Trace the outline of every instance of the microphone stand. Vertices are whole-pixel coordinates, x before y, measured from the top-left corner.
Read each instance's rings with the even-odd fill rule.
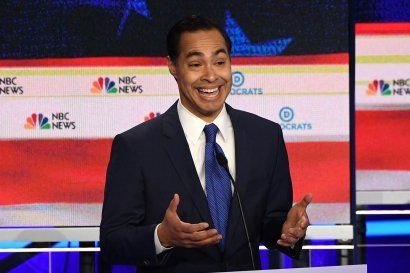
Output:
[[[224,154],[220,153],[216,153],[216,158],[218,162],[227,172],[229,177],[232,182],[236,195],[238,202],[241,216],[244,227],[247,240],[250,253],[253,270],[256,270],[253,252],[251,244],[248,230],[243,210],[242,203],[236,183],[229,171],[228,166],[228,162]]]

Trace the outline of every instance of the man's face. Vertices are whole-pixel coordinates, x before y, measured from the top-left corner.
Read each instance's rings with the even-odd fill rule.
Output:
[[[202,119],[208,122],[212,122],[220,112],[229,93],[232,85],[231,72],[231,66],[229,54],[224,38],[217,30],[202,30],[194,32],[186,32],[182,33],[179,43],[179,55],[175,64],[169,59],[168,64],[171,74],[176,78],[179,89],[181,103],[192,113]]]

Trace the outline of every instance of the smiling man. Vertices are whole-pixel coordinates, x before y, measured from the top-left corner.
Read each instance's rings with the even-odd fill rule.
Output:
[[[303,200],[292,207],[292,188],[286,151],[281,130],[279,125],[255,115],[235,109],[224,103],[232,87],[230,50],[231,43],[224,30],[209,20],[198,16],[191,16],[176,23],[167,35],[168,68],[178,85],[180,100],[161,116],[137,126],[115,137],[108,168],[101,226],[101,249],[103,259],[115,264],[122,263],[137,264],[139,272],[210,272],[260,269],[259,244],[278,249],[292,257],[299,255],[309,221],[305,210],[312,198],[308,194]],[[242,223],[240,207],[235,192],[241,195],[243,213],[247,227]],[[231,184],[230,173],[236,181],[236,188]],[[223,157],[226,165],[220,162]]]

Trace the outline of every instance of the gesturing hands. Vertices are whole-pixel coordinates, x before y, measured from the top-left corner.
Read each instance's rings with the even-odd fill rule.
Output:
[[[305,236],[307,228],[309,225],[309,219],[306,210],[308,206],[312,200],[312,194],[306,194],[302,200],[294,205],[288,213],[287,218],[284,224],[283,223],[281,238],[277,242],[279,245],[287,247],[293,247],[299,239]]]
[[[165,247],[173,247],[178,246],[190,248],[197,247],[202,247],[219,243],[222,237],[217,231],[216,229],[207,229],[210,225],[204,222],[192,224],[181,221],[177,213],[177,208],[180,202],[179,195],[175,194],[167,209],[163,220],[157,230],[160,243]]]

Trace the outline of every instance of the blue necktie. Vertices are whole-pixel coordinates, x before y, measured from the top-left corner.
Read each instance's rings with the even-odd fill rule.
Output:
[[[206,188],[208,204],[213,222],[215,227],[222,236],[220,244],[222,250],[224,249],[226,240],[226,233],[228,221],[228,215],[232,196],[230,180],[228,173],[218,162],[216,156],[217,152],[223,154],[222,148],[216,143],[216,135],[219,130],[217,126],[214,123],[204,126],[204,131],[206,136],[205,153],[205,168]]]

